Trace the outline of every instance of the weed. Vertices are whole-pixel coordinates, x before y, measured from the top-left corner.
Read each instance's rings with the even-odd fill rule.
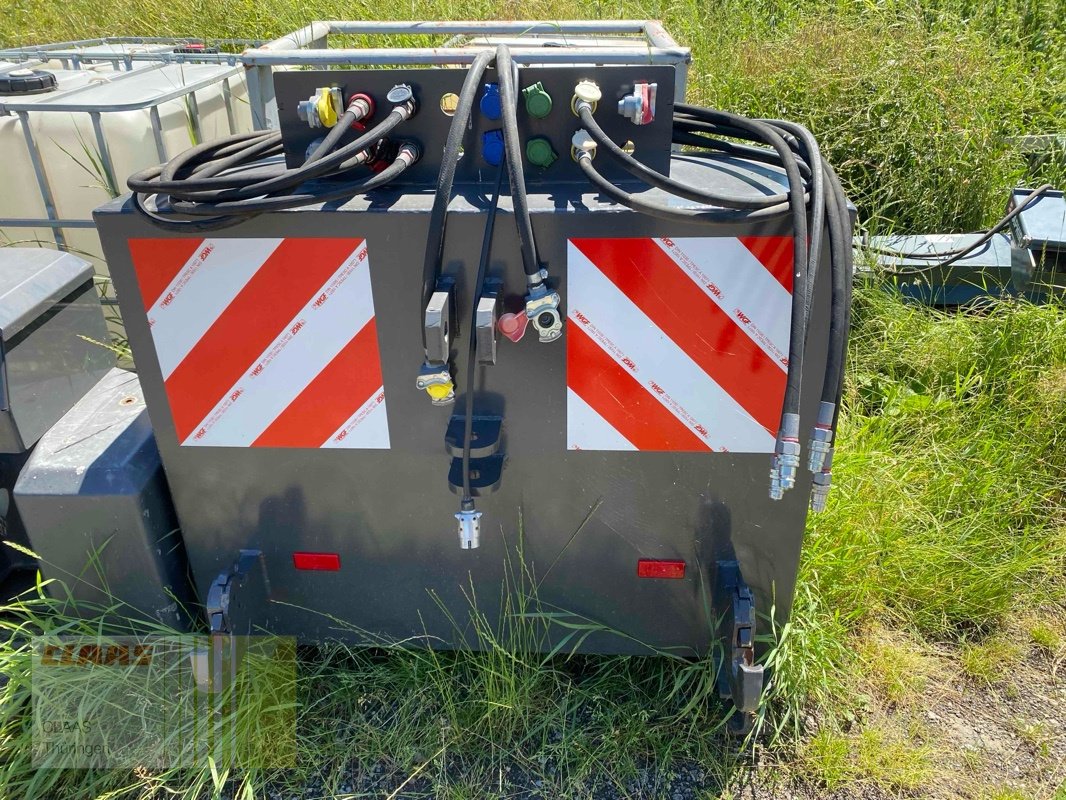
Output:
[[[960,655],[960,664],[965,674],[975,680],[989,684],[997,683],[1007,675],[1012,667],[1020,661],[1024,654],[1023,648],[1017,643],[1002,635],[994,635],[979,642],[964,642]]]
[[[1029,635],[1034,645],[1050,654],[1056,654],[1064,646],[1064,639],[1061,630],[1049,622],[1041,619],[1035,619],[1030,624],[1028,628]]]
[[[891,705],[909,704],[925,689],[931,670],[930,660],[922,655],[915,643],[898,634],[893,634],[883,630],[874,630],[865,634],[858,642],[859,648],[860,669],[864,678],[871,683],[878,696]]]
[[[929,778],[933,770],[932,753],[928,746],[909,742],[904,732],[875,722],[857,733],[846,734],[827,727],[821,728],[802,749],[799,766],[802,772],[832,792],[852,788],[860,784],[869,784],[885,789],[912,791],[919,789]]]
[[[1014,729],[1017,734],[1034,752],[1040,759],[1048,759],[1052,753],[1051,749],[1055,739],[1053,730],[1049,724],[1041,721],[1031,722],[1022,719],[1018,719],[1013,722]]]

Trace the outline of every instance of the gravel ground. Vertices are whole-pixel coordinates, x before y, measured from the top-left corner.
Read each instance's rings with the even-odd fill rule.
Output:
[[[310,782],[300,794],[278,790],[269,793],[271,800],[318,800],[322,798],[384,798],[406,800],[444,797],[547,800],[569,796],[583,800],[628,800],[632,798],[667,800],[873,800],[907,797],[947,800],[988,798],[995,787],[1016,791],[1000,797],[1039,800],[1066,800],[1066,653],[1055,657],[1035,648],[995,687],[969,680],[960,674],[950,653],[936,657],[942,668],[920,695],[904,707],[873,712],[879,722],[914,732],[933,749],[934,777],[922,789],[906,792],[859,780],[833,793],[800,778],[788,763],[776,763],[767,751],[757,747],[755,759],[737,768],[724,781],[720,766],[681,762],[664,769],[645,763],[635,778],[620,785],[606,776],[565,791],[557,769],[549,762],[533,772],[516,763],[501,763],[489,774],[474,771],[458,757],[440,755],[421,773],[407,774],[386,763],[351,763],[340,780],[332,779],[333,792],[321,778]]]

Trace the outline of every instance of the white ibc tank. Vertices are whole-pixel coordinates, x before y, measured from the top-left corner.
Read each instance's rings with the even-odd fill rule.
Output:
[[[125,182],[130,174],[159,163],[201,142],[253,129],[243,68],[212,64],[152,64],[129,71],[116,71],[107,64],[84,70],[47,70],[23,66],[0,71],[0,95],[0,241],[62,246],[92,260],[100,273],[107,274],[95,228],[58,225],[59,242],[50,226],[14,226],[12,221],[54,219],[90,223],[93,209],[126,191]],[[45,186],[41,187],[37,171],[43,174]],[[49,194],[53,208],[49,214]]]

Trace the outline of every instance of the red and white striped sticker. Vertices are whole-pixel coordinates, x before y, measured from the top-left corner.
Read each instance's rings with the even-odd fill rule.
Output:
[[[386,449],[390,445],[366,242],[360,239],[131,239],[130,249],[179,441],[188,446],[342,448]]]
[[[568,242],[567,409],[567,441],[569,449],[604,450],[772,452],[783,401],[788,354],[792,277],[792,239],[787,237],[575,239]]]

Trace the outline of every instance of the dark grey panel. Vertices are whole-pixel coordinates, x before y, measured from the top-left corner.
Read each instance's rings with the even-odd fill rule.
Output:
[[[419,328],[421,265],[431,195],[389,190],[333,208],[265,215],[215,235],[233,237],[365,237],[368,242],[392,448],[386,451],[179,447],[126,242],[131,238],[164,236],[119,200],[96,213],[198,585],[205,586],[235,560],[241,547],[263,550],[272,602],[249,609],[255,624],[308,640],[332,636],[361,640],[359,629],[398,638],[429,632],[443,646],[461,638],[439,606],[464,621],[472,586],[482,612],[496,619],[507,556],[518,543],[520,513],[524,558],[538,577],[541,602],[588,617],[627,634],[589,638],[585,650],[635,652],[641,643],[700,651],[707,649],[714,629],[704,610],[715,559],[737,559],[764,615],[774,604],[781,619],[789,613],[806,516],[810,478],[802,472],[797,487],[778,503],[768,500],[769,455],[566,451],[566,340],[541,345],[532,334],[517,344],[501,341],[498,364],[477,377],[476,411],[503,415],[505,466],[500,490],[477,504],[484,513],[480,550],[459,550],[443,435],[454,408],[434,409],[413,385],[423,354]],[[566,305],[566,240],[573,237],[788,235],[788,219],[715,227],[659,221],[602,201],[594,195],[555,186],[550,194],[531,194],[532,221],[541,252]],[[484,219],[481,191],[469,187],[453,201],[445,257],[446,272],[456,278],[462,317],[467,315]],[[775,170],[728,160],[675,158],[674,175],[712,189],[772,193],[782,180]],[[803,395],[804,435],[813,421],[822,379],[827,333],[829,269],[818,274]],[[506,308],[517,309],[524,287],[514,227],[506,201],[497,224],[491,273],[503,279]],[[637,579],[637,558],[684,558],[689,570],[683,581]],[[339,572],[299,572],[292,567],[293,551],[330,551],[342,555]],[[455,342],[457,386],[465,385],[465,321]]]
[[[42,575],[61,581],[76,601],[105,608],[121,603],[117,618],[142,616],[181,629],[188,629],[193,598],[185,553],[138,380],[134,374],[114,368],[40,440],[14,488],[14,497],[35,551],[40,555]],[[94,615],[99,612],[84,604],[84,612]],[[67,593],[55,588],[53,593],[64,598]]]
[[[632,142],[636,159],[661,172],[669,169],[672,129],[674,68],[666,66],[587,67],[522,68],[519,91],[540,81],[553,99],[550,115],[540,119],[530,116],[520,100],[517,118],[523,147],[530,137],[546,137],[560,158],[543,171],[525,161],[527,183],[532,186],[569,180],[585,183],[584,175],[570,156],[571,138],[581,124],[570,108],[575,85],[585,79],[596,81],[603,94],[594,116],[607,135],[619,143]],[[309,146],[328,132],[321,128],[312,130],[297,114],[297,104],[313,95],[318,87],[336,85],[344,89],[345,102],[355,93],[368,93],[376,102],[375,114],[366,121],[369,127],[386,117],[392,106],[384,98],[392,87],[401,83],[411,86],[419,105],[418,113],[395,130],[390,139],[416,141],[424,147],[422,160],[403,174],[401,182],[435,185],[451,119],[440,110],[440,97],[446,93],[459,93],[467,70],[445,69],[411,70],[347,70],[278,72],[274,79],[287,163],[291,168],[303,163]],[[496,82],[495,70],[488,70],[481,84],[464,142],[464,155],[455,174],[457,182],[487,180],[496,172],[482,157],[482,133],[502,128],[502,122],[488,119],[478,110],[485,84]],[[657,84],[656,118],[651,124],[637,125],[618,113],[617,102],[632,91],[637,80]],[[608,177],[626,178],[624,171],[602,158],[599,166]],[[354,130],[342,143],[358,136]]]

